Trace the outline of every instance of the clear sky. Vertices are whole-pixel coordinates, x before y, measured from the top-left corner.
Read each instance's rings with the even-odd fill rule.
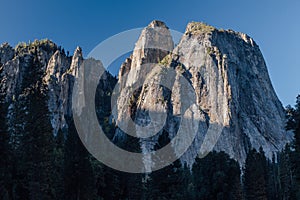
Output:
[[[7,42],[14,46],[20,41],[48,38],[72,53],[77,46],[81,46],[86,55],[100,42],[113,35],[129,29],[146,26],[149,22],[155,19],[162,20],[172,29],[183,32],[187,23],[191,21],[203,21],[218,28],[231,29],[246,33],[255,39],[264,55],[274,87],[283,105],[294,104],[295,98],[300,91],[300,1],[296,0],[281,1],[277,0],[250,0],[246,1],[240,0],[236,1],[188,0],[173,1],[163,0],[141,1],[120,1],[80,0],[43,0],[0,0],[1,16],[0,43]]]

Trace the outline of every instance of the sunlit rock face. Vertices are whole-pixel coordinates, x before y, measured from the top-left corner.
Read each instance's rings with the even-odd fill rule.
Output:
[[[264,59],[257,44],[248,35],[230,30],[219,30],[203,23],[193,22],[188,24],[186,30],[177,46],[168,53],[155,51],[147,49],[148,41],[154,44],[160,44],[159,48],[172,49],[173,43],[170,39],[170,34],[165,24],[155,21],[145,28],[136,44],[136,48],[130,58],[125,61],[120,70],[119,79],[120,90],[124,90],[118,98],[116,119],[124,127],[131,117],[135,123],[134,132],[138,135],[143,135],[144,128],[152,123],[161,126],[159,122],[165,120],[163,127],[155,136],[140,139],[141,152],[150,152],[158,145],[160,137],[167,133],[170,140],[175,136],[180,129],[184,119],[188,119],[188,125],[183,128],[187,133],[192,131],[197,132],[194,141],[185,154],[179,158],[182,163],[191,166],[194,162],[197,155],[203,156],[211,150],[224,151],[242,164],[245,160],[247,151],[251,148],[263,148],[269,158],[277,151],[283,148],[285,144],[291,140],[291,134],[285,131],[285,114],[281,103],[278,99],[272,86]],[[158,22],[162,28],[156,30],[164,37],[154,37],[151,30]],[[144,160],[146,167],[151,168],[154,164],[149,156]],[[174,154],[184,147],[176,145],[180,143],[173,140]],[[164,116],[158,114],[154,120],[149,116],[149,112],[166,114]],[[140,87],[134,87],[134,82],[138,82],[141,78],[143,83],[139,83]],[[150,66],[145,64],[149,61],[158,64]],[[174,73],[170,73],[166,77],[165,72],[172,69]],[[122,136],[122,132],[118,128],[117,134]],[[168,39],[159,43],[158,39]],[[166,87],[166,78],[170,85]]]
[[[258,149],[261,145],[269,158],[271,158],[273,152],[280,150],[291,139],[291,135],[285,132],[285,114],[282,105],[278,99],[272,86],[264,59],[257,44],[250,37],[245,34],[232,31],[227,31],[219,30],[201,23],[190,23],[178,47],[174,50],[174,54],[180,55],[178,61],[184,65],[191,75],[191,81],[197,95],[197,101],[199,106],[208,116],[209,124],[215,123],[223,125],[223,130],[214,149],[218,151],[224,151],[234,158],[241,162],[245,160],[247,149],[252,148]]]
[[[108,120],[111,126],[116,124],[116,132],[111,137],[112,141],[124,147],[133,145],[128,139],[128,135],[138,136],[138,144],[134,145],[141,152],[145,154],[144,161],[146,171],[151,171],[155,163],[148,153],[161,148],[171,142],[174,153],[179,157],[182,164],[186,164],[191,167],[197,156],[205,156],[210,150],[224,151],[241,164],[245,161],[247,151],[251,148],[263,148],[269,158],[291,140],[291,134],[285,131],[285,115],[284,110],[273,89],[264,59],[256,43],[248,35],[230,30],[219,30],[206,24],[197,22],[189,23],[179,43],[175,46],[169,29],[163,22],[153,21],[142,31],[131,56],[120,66],[117,84],[115,88],[116,79],[106,71],[100,79],[96,97],[96,111],[100,121]],[[0,45],[0,93],[1,101],[9,104],[6,112],[9,132],[13,141],[17,143],[17,133],[22,133],[22,128],[26,122],[26,103],[28,90],[42,91],[48,95],[46,103],[54,135],[60,130],[68,129],[68,119],[72,118],[72,91],[75,78],[79,76],[79,70],[84,60],[81,48],[77,48],[72,56],[66,55],[61,47],[48,40],[42,40],[27,44],[21,43],[15,49],[6,44]],[[25,116],[20,121],[16,120],[19,115]],[[99,62],[91,58],[90,63]],[[189,145],[190,137],[193,137],[193,142]],[[175,138],[180,133],[183,137]],[[187,151],[182,155],[187,145]],[[84,98],[80,103],[84,105]],[[110,102],[112,108],[110,112]]]

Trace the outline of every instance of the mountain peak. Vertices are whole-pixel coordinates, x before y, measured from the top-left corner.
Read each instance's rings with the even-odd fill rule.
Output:
[[[194,34],[201,33],[205,33],[214,32],[212,31],[217,30],[216,28],[203,22],[192,22],[188,23],[188,24],[186,28],[185,34],[190,34],[188,33]]]
[[[147,26],[153,28],[158,27],[165,28],[169,29],[168,28],[164,22],[157,20],[152,20],[154,21],[150,22],[151,23]]]
[[[174,44],[170,31],[164,22],[158,21],[159,20],[154,20],[145,28],[141,32],[140,36],[135,45],[135,47],[130,59],[123,63],[121,67],[119,75],[119,79],[121,83],[121,88],[125,85],[131,85],[140,78],[145,76],[151,68],[147,67],[149,63],[157,63],[173,50]]]
[[[82,58],[83,57],[82,52],[82,48],[79,46],[77,46],[74,52],[73,57],[81,57]]]
[[[176,48],[167,53],[162,51],[145,51],[149,44],[156,44],[160,45],[169,37],[159,37],[164,29],[158,31],[157,37],[152,37],[154,31],[147,27],[138,41],[132,61],[121,71],[123,75],[126,68],[129,76],[122,76],[121,82],[127,82],[126,86],[130,86],[141,77],[147,78],[137,99],[136,105],[135,121],[139,122],[146,121],[144,111],[149,110],[160,113],[163,107],[169,115],[165,129],[171,139],[176,133],[176,128],[181,124],[177,120],[176,116],[184,116],[191,121],[198,120],[202,127],[197,131],[195,140],[189,149],[180,159],[182,163],[192,166],[199,151],[202,155],[212,150],[224,151],[241,164],[245,161],[248,149],[262,147],[266,153],[267,157],[271,158],[273,153],[283,148],[286,143],[290,141],[290,135],[284,129],[285,117],[283,107],[278,99],[272,86],[264,59],[258,47],[248,35],[230,30],[219,29],[201,22],[192,22],[187,25],[186,31]],[[151,74],[152,67],[148,72],[141,64],[158,61],[164,64],[166,68],[175,67],[176,73],[172,87],[172,95],[162,91],[167,91],[160,83],[164,81],[164,70],[159,68]],[[128,116],[126,104],[130,95],[125,93],[118,100],[119,121],[125,121]],[[198,109],[193,113],[200,113],[200,116],[185,115],[184,103],[194,98]],[[190,81],[191,91],[187,90],[180,81],[181,75]],[[151,151],[153,147],[147,146],[149,141],[142,140],[143,144],[148,147],[142,151]],[[174,146],[174,153],[182,146]],[[159,143],[151,138],[150,143]],[[170,102],[162,106],[161,102]],[[217,133],[213,137],[209,133]],[[187,128],[187,132],[194,131]],[[163,101],[154,101],[161,98]],[[212,138],[220,138],[215,140]]]

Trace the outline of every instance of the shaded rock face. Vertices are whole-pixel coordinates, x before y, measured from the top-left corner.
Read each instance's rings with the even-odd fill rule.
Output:
[[[2,65],[6,63],[6,62],[10,60],[14,57],[14,53],[15,53],[13,48],[11,46],[10,47],[8,43],[5,43],[1,45],[0,48],[0,64]]]
[[[171,37],[164,23],[161,30],[164,37],[154,37],[148,29],[162,23],[155,21],[145,28],[136,44],[138,51],[134,51],[131,57],[127,59],[121,67],[119,78],[120,90],[124,90],[118,98],[117,109],[115,113],[117,120],[124,127],[131,116],[136,124],[135,130],[137,135],[142,127],[151,123],[148,112],[167,113],[166,122],[163,128],[154,136],[147,139],[140,139],[141,152],[151,152],[159,142],[159,138],[167,132],[169,139],[173,139],[182,123],[182,118],[187,118],[191,120],[190,126],[185,127],[185,131],[197,131],[196,136],[193,143],[188,150],[180,159],[182,163],[192,166],[197,155],[204,155],[213,149],[217,151],[224,151],[243,165],[247,151],[251,148],[263,148],[269,158],[277,151],[283,148],[285,144],[291,140],[291,134],[285,131],[285,114],[282,105],[278,99],[272,86],[264,59],[256,43],[248,35],[228,30],[219,30],[203,23],[189,23],[178,45],[169,53],[157,54],[157,51],[147,49],[146,42],[152,39],[157,40]],[[174,69],[175,73],[167,77],[172,84],[168,89],[163,84],[166,78],[164,74],[164,69]],[[171,48],[173,44],[170,40],[154,42],[162,45],[158,48]],[[154,67],[150,68],[143,64],[143,60],[159,63]],[[151,168],[155,163],[151,163],[151,158],[147,157],[144,161],[146,167]],[[188,112],[186,107],[193,98],[196,106]],[[140,77],[143,81],[140,87],[132,88],[133,82],[137,82]],[[187,80],[191,89],[187,89],[181,80],[183,77]],[[176,145],[176,141],[172,141],[175,154],[181,147]],[[116,134],[123,139],[125,133],[118,129]],[[166,120],[162,116],[155,121]]]
[[[49,40],[40,40],[29,44],[21,43],[14,49],[7,44],[0,45],[0,78],[1,83],[0,88],[1,101],[5,102],[9,105],[7,115],[9,130],[12,136],[18,131],[14,128],[27,122],[25,118],[23,122],[16,122],[17,115],[21,112],[26,114],[26,107],[21,107],[28,100],[26,93],[28,90],[41,91],[48,96],[46,104],[48,105],[48,111],[44,111],[49,114],[54,136],[61,130],[69,129],[67,119],[72,117],[72,92],[75,78],[77,77],[80,66],[84,59],[81,48],[77,46],[73,56],[67,56],[62,49]],[[112,88],[114,84],[114,78],[106,71],[100,81],[102,88],[98,89],[99,93],[105,93],[106,88]],[[91,62],[98,62],[92,59]]]
[[[0,50],[0,57],[1,75],[0,73],[1,81],[1,95],[7,102],[11,102],[14,98],[15,101],[25,88],[31,87],[39,81],[40,81],[41,76],[44,72],[46,70],[48,61],[52,55],[58,48],[55,44],[50,41],[37,41],[28,45],[21,43],[14,49],[7,44],[1,45]]]

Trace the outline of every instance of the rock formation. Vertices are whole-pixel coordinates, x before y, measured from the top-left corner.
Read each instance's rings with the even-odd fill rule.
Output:
[[[189,23],[178,45],[175,48],[170,31],[164,23],[159,21],[153,21],[143,30],[132,54],[120,67],[117,86],[114,92],[120,95],[113,97],[117,105],[113,105],[112,115],[118,127],[113,140],[121,142],[126,138],[126,130],[134,130],[136,135],[141,137],[139,141],[139,147],[142,152],[149,152],[158,148],[162,137],[165,143],[173,139],[179,130],[187,132],[195,132],[195,138],[192,144],[180,159],[183,164],[192,165],[197,155],[202,156],[213,149],[217,151],[224,151],[242,164],[249,149],[262,147],[269,158],[291,140],[291,134],[285,131],[285,114],[282,105],[278,99],[272,86],[264,59],[257,44],[248,35],[230,30],[219,30],[203,23],[194,22]],[[26,96],[27,89],[46,90],[48,97],[48,109],[54,134],[60,130],[69,128],[65,118],[72,117],[71,102],[72,91],[74,80],[78,75],[78,71],[84,58],[79,47],[75,50],[73,57],[67,56],[62,49],[48,39],[27,44],[20,43],[15,49],[6,44],[0,45],[0,89],[1,101],[8,103],[7,117],[10,134],[13,139],[17,128],[21,127],[23,123],[15,121],[17,114],[22,111],[26,113],[26,107],[22,107],[22,101],[27,101]],[[104,94],[110,96],[116,81],[109,73],[105,73],[102,77],[97,90],[99,101]],[[172,141],[175,155],[185,143],[186,137],[180,141]],[[148,138],[144,135],[145,129],[150,124],[155,133]],[[149,156],[144,161],[146,167],[150,168],[154,164]],[[97,113],[110,113],[107,109],[98,108]],[[188,123],[184,124],[185,118]]]
[[[198,130],[193,144],[181,158],[181,162],[192,165],[198,153],[205,155],[209,150],[224,151],[242,164],[245,160],[247,151],[251,148],[262,147],[270,159],[273,153],[281,149],[291,138],[291,134],[285,131],[285,115],[284,110],[274,91],[270,80],[265,62],[257,44],[248,35],[230,30],[219,30],[203,23],[191,22],[187,27],[179,43],[168,55],[162,54],[140,54],[135,50],[122,66],[119,76],[119,82],[124,91],[118,99],[118,111],[117,116],[119,123],[128,121],[128,116],[126,102],[130,102],[129,110],[133,111],[131,116],[138,125],[135,128],[138,135],[139,126],[146,126],[151,121],[146,111],[166,112],[168,117],[164,127],[155,137],[140,140],[142,150],[148,152],[153,150],[163,132],[167,132],[170,139],[174,137],[184,117],[197,122]],[[145,42],[153,38],[151,34],[151,24],[160,24],[162,28],[156,31],[162,30],[166,34],[168,28],[161,22],[153,22],[145,28],[136,44],[136,49],[145,52],[139,48],[149,48],[149,43]],[[124,76],[124,71],[128,74],[136,74],[142,71],[144,79],[141,89],[135,88],[135,96],[128,92],[134,86],[134,82],[140,77]],[[172,88],[167,88],[162,85],[165,80],[164,69],[174,69],[176,73],[167,77],[172,84]],[[185,105],[194,98],[198,109],[187,114]],[[159,60],[157,68],[152,66],[150,73],[144,60],[152,61]],[[185,78],[189,82],[192,89],[187,90],[182,83],[181,78]],[[161,46],[156,47],[165,50],[166,46],[171,47],[172,43],[160,42]],[[175,153],[180,148],[175,141],[174,146]],[[186,132],[193,131],[193,127],[186,127]],[[146,163],[151,164],[148,157]],[[127,85],[121,83],[127,81]],[[148,70],[143,71],[143,67]],[[131,103],[132,96],[134,97]]]

